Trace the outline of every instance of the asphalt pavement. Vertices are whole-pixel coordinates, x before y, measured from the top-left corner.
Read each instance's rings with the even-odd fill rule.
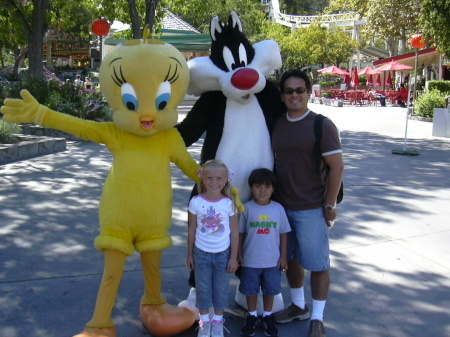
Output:
[[[432,137],[432,123],[406,119],[406,109],[394,107],[332,107],[310,103],[310,108],[331,118],[340,129],[344,151],[345,173],[345,195],[343,203],[338,206],[339,217],[331,231],[332,282],[325,312],[325,325],[328,337],[385,336],[405,337],[450,336],[450,138]],[[98,231],[98,204],[103,184],[111,164],[111,155],[104,146],[88,142],[68,142],[67,151],[0,166],[0,333],[0,337],[70,337],[80,332],[91,316],[103,269],[103,255],[92,246]],[[174,205],[172,229],[173,246],[163,252],[163,293],[169,303],[176,304],[187,297],[189,290],[187,279],[189,273],[185,266],[187,235],[187,205],[192,183],[174,166],[173,171]],[[113,315],[120,337],[148,336],[139,319],[139,305],[143,290],[143,278],[139,255],[135,254],[128,259]],[[229,308],[225,313],[227,336],[239,336],[244,311],[233,302],[237,280],[234,276],[230,285]],[[296,322],[279,325],[280,337],[308,336],[309,322]],[[420,155],[414,156],[392,154],[392,149],[416,150]],[[283,293],[286,305],[290,304],[289,289],[283,276]],[[189,149],[197,159],[201,148],[201,141]],[[178,336],[191,337],[198,335],[194,327]],[[306,285],[307,302],[311,308],[310,287]],[[180,120],[191,107],[181,106]],[[263,330],[258,330],[256,336],[264,336]]]

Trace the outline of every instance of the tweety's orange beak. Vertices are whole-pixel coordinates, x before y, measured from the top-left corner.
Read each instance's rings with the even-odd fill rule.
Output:
[[[154,124],[154,117],[153,117],[149,115],[145,115],[141,117],[140,118],[140,125],[142,129],[146,131],[150,131],[153,128]]]

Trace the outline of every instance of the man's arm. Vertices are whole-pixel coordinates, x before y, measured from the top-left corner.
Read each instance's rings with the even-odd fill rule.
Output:
[[[221,122],[212,118],[218,109],[219,101],[219,96],[224,95],[219,92],[208,92],[204,94],[203,93],[183,120],[175,126],[181,135],[187,148],[199,140],[202,135],[211,127],[210,123],[220,124]],[[222,122],[222,129],[223,127],[223,120]],[[221,138],[221,131],[219,136]]]
[[[344,166],[343,161],[342,153],[334,153],[334,154],[323,156],[326,165],[329,166],[329,169],[327,181],[327,191],[325,199],[325,205],[336,206],[336,202],[338,193],[340,188],[343,175]],[[335,221],[337,214],[337,210],[335,209],[332,211],[326,211],[325,213],[327,221]]]

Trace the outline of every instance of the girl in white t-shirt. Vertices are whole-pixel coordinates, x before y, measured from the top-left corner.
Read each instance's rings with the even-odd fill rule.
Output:
[[[198,185],[199,195],[191,199],[189,204],[188,221],[189,225],[188,234],[188,250],[187,267],[194,270],[196,283],[196,306],[199,310],[200,319],[198,337],[223,337],[223,314],[228,302],[229,279],[238,267],[237,254],[239,239],[238,221],[232,197],[230,183],[232,175],[223,162],[216,160],[212,160],[205,163],[199,171],[199,176],[201,180]],[[214,310],[214,317],[210,320],[209,311],[212,306]]]

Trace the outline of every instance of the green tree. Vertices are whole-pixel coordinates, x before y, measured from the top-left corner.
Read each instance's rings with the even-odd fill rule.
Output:
[[[364,27],[369,36],[381,38],[385,38],[388,42],[389,49],[392,56],[395,52],[396,48],[396,40],[401,42],[399,53],[406,53],[406,42],[413,33],[416,33],[419,26],[421,0],[398,0],[394,1],[388,0],[372,0],[366,16],[368,23]]]
[[[327,50],[325,55],[324,55],[329,62],[325,62],[328,64],[333,64],[339,67],[341,63],[347,62],[348,59],[355,53],[358,48],[358,44],[357,41],[352,39],[348,32],[347,32],[342,28],[336,28],[327,31],[327,37],[326,42]]]
[[[0,19],[0,28],[3,34],[13,31],[15,40],[6,35],[4,41],[11,41],[8,45],[1,43],[0,47],[9,48],[16,51],[16,65],[26,54],[17,50],[27,51],[29,62],[29,74],[33,77],[42,78],[43,70],[43,57],[42,53],[44,37],[49,29],[58,29],[79,38],[88,38],[90,33],[92,21],[101,16],[106,16],[111,22],[115,19],[132,23],[134,38],[140,38],[142,34],[141,28],[146,22],[153,28],[157,20],[155,13],[160,0],[121,0],[117,1],[105,0],[100,3],[96,0],[71,1],[61,0],[33,0],[29,1],[9,0],[3,0],[3,4],[0,8],[0,14],[7,14]],[[23,44],[26,48],[18,48]]]
[[[0,6],[0,38],[1,66],[4,67],[5,65],[4,57],[11,51],[13,53],[15,60],[15,69],[18,69],[19,65],[22,61],[25,55],[26,38],[23,29],[17,16],[11,14],[11,9],[6,6]]]
[[[406,42],[410,36],[418,31],[422,0],[331,0],[329,6],[326,10],[327,13],[357,12],[363,18],[367,20],[366,24],[362,26],[362,43],[375,43],[380,40],[385,42],[389,51],[393,55],[397,54],[398,49],[400,53],[405,53],[407,47]],[[400,49],[398,46],[400,42]]]
[[[325,10],[326,13],[340,13],[355,12],[359,14],[361,18],[365,16],[367,12],[370,5],[370,0],[330,0],[329,5]]]
[[[231,11],[235,11],[239,16],[243,26],[243,30],[247,37],[253,42],[255,42],[255,36],[260,34],[263,24],[266,19],[266,14],[263,6],[260,1],[254,0],[224,0],[220,1],[214,0],[162,0],[161,6],[168,8],[179,16],[184,20],[204,33],[209,33],[211,19],[215,16],[219,16],[222,22],[227,22],[229,16]]]
[[[82,2],[59,0],[36,0],[28,1],[4,0],[2,9],[7,11],[10,20],[0,20],[1,28],[5,28],[5,25],[9,25],[8,32],[14,32],[15,37],[12,41],[16,46],[10,45],[9,47],[16,50],[22,43],[26,45],[26,50],[29,61],[29,74],[33,77],[42,78],[43,68],[43,46],[44,36],[50,28],[59,28],[67,32],[72,32],[77,36],[88,36],[91,19],[91,14],[94,7],[93,0],[86,0]],[[17,54],[16,63],[24,54]],[[65,21],[60,19],[65,17]]]
[[[283,60],[283,66],[285,69],[300,68],[316,64],[334,64],[338,66],[341,63],[346,61],[354,52],[357,47],[356,42],[352,40],[349,34],[338,28],[332,30],[324,28],[317,24],[313,24],[308,27],[298,29],[291,32],[289,28],[273,23],[266,23],[263,30],[263,35],[261,39],[267,38],[272,39],[278,42]]]
[[[324,9],[328,6],[330,0],[280,0],[280,8],[283,13],[295,15],[318,15],[322,13]]]
[[[429,37],[430,40],[436,44],[440,52],[450,57],[450,35],[449,22],[450,4],[450,0],[423,0],[420,21],[424,30],[424,34]]]
[[[131,36],[126,36],[138,39],[142,37],[142,29],[147,23],[152,32],[157,32],[163,17],[163,11],[158,11],[157,9],[162,7],[159,0],[102,0],[101,5],[101,14],[106,17],[110,21],[117,20],[123,22],[131,23]]]
[[[306,0],[280,0],[280,9],[283,13],[287,14],[298,15],[312,15],[311,2],[312,1]]]
[[[4,5],[8,10],[10,15],[18,19],[13,21],[12,21],[16,26],[16,32],[25,36],[28,44],[27,53],[30,55],[29,60],[30,74],[36,77],[42,77],[42,62],[43,38],[48,29],[47,18],[47,12],[50,0],[33,0],[30,2],[20,2],[13,0],[5,0]]]

